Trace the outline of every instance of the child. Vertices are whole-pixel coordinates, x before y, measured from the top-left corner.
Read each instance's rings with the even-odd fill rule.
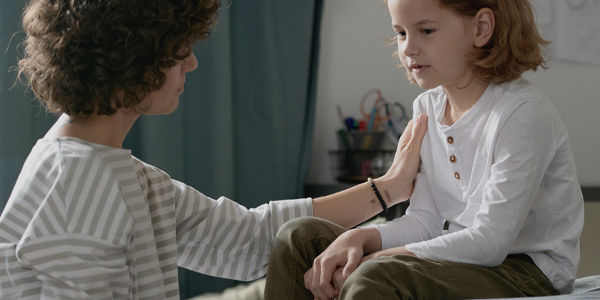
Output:
[[[579,259],[579,238],[583,224],[583,202],[565,126],[547,97],[535,86],[521,77],[522,73],[545,65],[539,48],[546,43],[537,32],[532,9],[527,0],[452,1],[448,0],[387,0],[387,4],[397,36],[399,58],[411,82],[428,89],[414,101],[414,114],[429,114],[428,129],[421,148],[422,163],[406,215],[381,225],[347,231],[323,222],[302,220],[305,229],[301,235],[284,225],[272,248],[266,287],[267,299],[455,299],[537,296],[572,292]],[[285,292],[275,286],[287,286],[291,291]],[[317,228],[318,233],[309,233],[308,227]],[[288,264],[287,268],[278,268],[278,263]]]
[[[31,0],[23,16],[23,27],[27,34],[25,57],[19,63],[20,71],[27,76],[35,93],[49,109],[63,113],[57,122],[31,151],[0,219],[0,299],[179,299],[177,265],[210,275],[242,280],[251,280],[264,275],[269,255],[269,245],[279,227],[293,217],[315,215],[350,228],[380,211],[380,203],[371,203],[372,189],[367,183],[333,195],[320,198],[269,202],[255,209],[248,209],[224,197],[213,200],[184,184],[172,179],[164,172],[133,157],[130,151],[122,149],[122,143],[132,125],[141,114],[169,114],[177,108],[186,74],[198,66],[190,44],[208,36],[220,4],[218,0],[101,0]],[[394,166],[377,184],[391,195],[386,204],[392,205],[409,197],[419,164],[419,147],[427,124],[418,123],[412,140],[408,131],[401,141]]]

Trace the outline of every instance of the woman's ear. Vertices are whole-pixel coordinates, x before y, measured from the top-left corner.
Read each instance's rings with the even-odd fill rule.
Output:
[[[490,40],[492,36],[495,26],[495,17],[493,11],[489,8],[486,7],[479,10],[474,19],[476,23],[475,46],[479,48],[485,46]]]

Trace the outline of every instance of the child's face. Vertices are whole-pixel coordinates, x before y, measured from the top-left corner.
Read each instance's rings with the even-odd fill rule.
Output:
[[[445,8],[440,7],[437,0],[388,0],[388,7],[392,20],[392,25],[397,35],[399,58],[409,74],[414,77],[419,86],[429,89],[439,86],[448,87],[465,86],[469,81],[470,70],[467,58],[474,45],[474,36],[476,29],[474,21],[464,18]]]
[[[198,65],[197,59],[192,52],[187,58],[182,61],[180,61],[174,66],[169,69],[163,71],[166,76],[165,82],[160,89],[152,92],[144,99],[140,107],[148,110],[144,110],[144,114],[150,115],[163,114],[170,114],[177,108],[179,101],[179,95],[183,93],[185,80],[185,73],[195,70]]]

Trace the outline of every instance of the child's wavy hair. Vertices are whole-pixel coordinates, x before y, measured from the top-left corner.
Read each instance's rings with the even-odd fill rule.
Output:
[[[550,43],[542,38],[538,31],[535,20],[534,11],[529,0],[439,0],[440,6],[448,8],[462,16],[474,17],[480,9],[488,7],[493,11],[495,19],[495,25],[491,39],[486,45],[480,48],[474,47],[469,56],[471,67],[472,75],[487,81],[505,82],[517,79],[525,72],[529,70],[536,71],[538,66],[547,69],[546,61],[543,56],[543,48]],[[407,76],[411,83],[417,82],[407,70]],[[392,45],[397,43],[397,39],[390,39]],[[394,57],[399,58],[399,54],[396,50]],[[386,5],[388,0],[383,0]]]
[[[91,114],[112,115],[121,107],[136,109],[143,99],[150,93],[161,88],[167,78],[162,71],[173,66],[190,55],[192,43],[209,37],[209,31],[216,21],[220,0],[31,0],[25,10],[22,23],[26,34],[24,57],[19,61],[19,77],[23,74],[41,103],[54,113],[63,112],[75,119],[87,119]]]

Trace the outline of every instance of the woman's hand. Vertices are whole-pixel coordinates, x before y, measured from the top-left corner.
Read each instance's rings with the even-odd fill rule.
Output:
[[[409,198],[413,190],[413,183],[420,165],[420,147],[427,128],[427,116],[422,114],[417,118],[418,122],[410,121],[400,139],[393,163],[387,173],[381,177],[374,179],[375,184],[388,207],[404,201]],[[382,208],[368,182],[364,182],[348,189],[328,196],[313,199],[313,216],[325,219],[347,228],[351,228],[380,212]]]
[[[336,298],[340,291],[332,285],[334,274],[339,268],[344,281],[358,266],[365,251],[372,252],[381,248],[381,238],[378,231],[373,228],[360,228],[347,231],[341,235],[322,253],[315,259],[312,268],[304,274],[305,287],[311,291],[316,299],[325,300]]]
[[[390,190],[392,205],[404,201],[410,197],[414,187],[413,183],[420,165],[420,153],[421,143],[427,129],[427,115],[421,113],[415,121],[409,121],[400,139],[395,155],[394,160],[392,165],[386,174],[377,179],[377,184]]]

